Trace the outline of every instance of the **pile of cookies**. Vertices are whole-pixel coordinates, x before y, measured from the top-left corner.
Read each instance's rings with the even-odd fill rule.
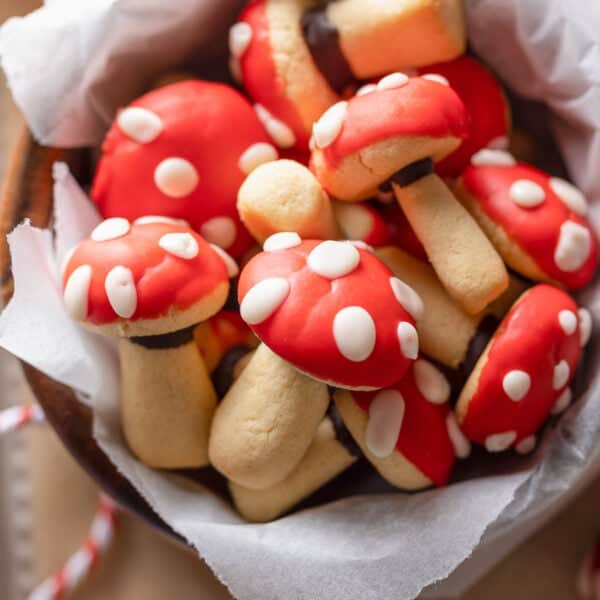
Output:
[[[474,443],[495,454],[510,449],[527,454],[536,447],[536,434],[551,414],[562,412],[571,402],[570,385],[591,332],[591,317],[567,292],[585,287],[595,274],[598,255],[596,236],[586,218],[586,198],[571,184],[519,161],[510,153],[511,117],[505,94],[491,72],[465,52],[466,34],[461,0],[367,1],[251,0],[229,32],[230,66],[242,89],[221,83],[175,77],[120,110],[104,142],[90,194],[105,220],[67,256],[63,274],[65,304],[72,317],[94,331],[119,338],[122,384],[122,426],[131,451],[145,464],[166,470],[212,466],[227,478],[235,506],[249,520],[270,520],[280,515],[364,457],[385,480],[403,491],[447,484],[456,459],[467,459]]]

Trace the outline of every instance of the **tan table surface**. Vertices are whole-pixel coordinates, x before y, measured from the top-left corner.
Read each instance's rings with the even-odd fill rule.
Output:
[[[461,600],[529,600],[533,599],[560,600],[575,598],[574,581],[578,564],[600,529],[600,481],[597,481],[561,514],[515,551],[472,589]],[[170,597],[185,600],[189,598],[226,599],[230,597],[203,563],[131,517],[125,515],[121,517],[118,539],[91,579],[73,596],[77,600],[130,600],[134,599],[159,600]],[[33,520],[34,576],[38,581],[61,564],[84,536],[94,510],[97,491],[88,478],[73,461],[47,426],[27,431],[26,436],[33,487]],[[7,150],[14,141],[18,114],[2,81],[0,81],[0,179],[5,171]],[[12,14],[24,14],[38,3],[33,0],[1,0],[0,5],[0,22]],[[0,538],[0,563],[2,559],[3,542]]]

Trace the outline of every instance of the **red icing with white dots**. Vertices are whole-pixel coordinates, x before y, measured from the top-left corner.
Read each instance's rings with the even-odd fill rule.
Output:
[[[468,136],[456,150],[436,165],[436,170],[441,176],[456,177],[467,164],[471,156],[478,150],[487,146],[492,140],[509,135],[510,125],[509,108],[500,84],[486,68],[473,58],[465,55],[453,61],[431,65],[419,69],[419,74],[439,74],[446,78],[452,88],[459,96],[467,109],[471,122]]]
[[[479,166],[469,165],[462,173],[460,182],[469,195],[475,198],[486,215],[503,229],[506,233],[538,266],[547,276],[571,289],[581,288],[589,282],[595,273],[598,258],[597,239],[587,219],[570,209],[550,185],[550,176],[540,170],[523,163],[513,166]],[[555,251],[559,241],[561,225],[567,221],[571,221],[586,228],[590,232],[591,248],[586,260],[577,270],[568,272],[560,269],[555,260]],[[545,198],[538,206],[524,207],[516,203],[512,198],[510,192],[511,185],[518,180],[527,180],[539,185],[543,190]]]
[[[581,353],[579,324],[569,336],[562,329],[559,320],[560,311],[567,310],[577,314],[577,306],[571,297],[557,288],[543,284],[532,288],[521,297],[506,316],[490,343],[488,358],[480,374],[477,388],[470,400],[461,427],[466,436],[477,443],[484,444],[488,436],[506,432],[516,432],[515,444],[532,434],[542,425],[559,396],[567,387],[575,371]],[[514,370],[525,371],[531,378],[530,389],[520,401],[513,401],[503,390],[503,380],[506,374]],[[570,373],[568,380],[560,389],[553,389],[553,375],[555,366],[563,360],[569,364]]]
[[[218,217],[225,217],[232,220],[235,227],[235,240],[225,249],[237,258],[252,245],[252,238],[242,224],[236,210],[237,192],[246,176],[238,164],[241,155],[254,143],[271,142],[250,104],[234,89],[219,83],[200,81],[183,81],[155,90],[134,101],[128,106],[143,108],[158,116],[162,122],[163,128],[159,135],[149,143],[139,143],[127,135],[115,120],[102,146],[103,154],[98,166],[91,194],[104,218],[119,216],[131,220],[146,215],[161,215],[185,219],[198,231],[209,220]],[[182,158],[193,164],[199,179],[192,192],[182,197],[171,197],[162,192],[154,181],[155,170],[162,161],[172,157]]]
[[[388,388],[399,391],[405,403],[405,409],[400,432],[395,450],[401,454],[437,486],[445,485],[449,479],[451,471],[456,459],[455,451],[449,437],[446,420],[450,412],[450,408],[447,402],[442,404],[435,404],[427,400],[416,386],[412,367],[401,380]],[[367,412],[371,403],[378,392],[354,392],[353,397],[361,409]]]
[[[296,148],[307,149],[310,135],[303,123],[296,107],[286,94],[284,83],[277,73],[269,36],[269,24],[266,9],[268,0],[254,0],[247,5],[241,14],[238,21],[247,23],[252,28],[252,40],[240,59],[240,63],[244,86],[251,97],[258,103],[264,106],[270,113],[289,127],[296,134]]]
[[[132,272],[137,298],[136,312],[127,320],[153,319],[166,315],[171,309],[185,310],[213,291],[218,285],[229,282],[227,270],[223,260],[202,237],[184,225],[164,223],[139,224],[132,224],[128,233],[120,237],[103,241],[95,241],[90,238],[79,243],[67,264],[63,276],[63,286],[65,286],[74,270],[83,265],[91,266],[92,274],[88,297],[86,322],[98,325],[110,323],[120,320],[109,301],[105,287],[106,276],[116,265],[125,267]],[[185,259],[167,252],[158,243],[162,236],[171,233],[186,233],[194,237],[199,250],[195,258]]]
[[[395,297],[390,286],[391,271],[369,251],[357,249],[361,260],[351,272],[341,277],[330,279],[314,272],[306,263],[311,250],[323,242],[310,240],[294,247],[272,252],[263,252],[253,258],[242,271],[239,282],[238,294],[243,313],[245,297],[253,286],[268,278],[282,278],[288,281],[290,286],[289,294],[271,315],[261,323],[250,326],[260,339],[277,354],[304,372],[318,379],[344,387],[384,387],[398,380],[413,362],[403,354],[396,329],[401,322],[414,326],[415,321]],[[340,352],[333,331],[333,322],[339,310],[356,305],[367,311],[375,324],[376,340],[373,350],[365,360],[351,361]],[[336,242],[345,245],[349,242]]]

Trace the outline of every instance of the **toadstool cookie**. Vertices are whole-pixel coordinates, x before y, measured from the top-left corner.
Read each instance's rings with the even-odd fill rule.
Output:
[[[382,246],[390,241],[390,228],[379,212],[370,204],[366,202],[358,203],[350,203],[333,201],[333,209],[335,218],[340,228],[343,239],[362,241],[370,246],[377,247]]]

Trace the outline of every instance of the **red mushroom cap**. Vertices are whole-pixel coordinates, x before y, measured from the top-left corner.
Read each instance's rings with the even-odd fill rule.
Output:
[[[145,215],[163,215],[186,220],[209,241],[217,244],[238,258],[252,243],[252,239],[241,223],[236,208],[237,193],[248,172],[261,162],[277,159],[277,153],[251,106],[237,91],[223,84],[201,81],[183,81],[160,88],[141,97],[120,111],[103,144],[103,155],[99,163],[91,194],[105,218],[118,216],[132,220]]]
[[[390,242],[390,233],[388,225],[378,211],[371,205],[367,203],[354,203],[336,202],[333,206],[334,214],[344,238],[350,240],[356,240],[363,241],[370,246],[377,247],[385,245]]]
[[[468,135],[457,149],[436,165],[436,170],[441,176],[456,177],[468,163],[471,156],[477,151],[489,146],[499,150],[508,147],[508,136],[510,132],[510,108],[501,86],[488,69],[471,57],[464,55],[455,60],[418,69],[420,75],[441,75],[462,100],[470,117],[471,124]]]
[[[579,190],[564,180],[549,175],[531,166],[522,163],[510,165],[510,155],[484,150],[472,157],[472,164],[463,171],[458,188],[477,202],[477,206],[525,253],[529,256],[547,277],[569,288],[576,289],[588,283],[595,273],[598,257],[597,238],[584,215],[587,208],[585,199]],[[511,267],[520,272],[519,260],[511,261],[505,256]],[[495,164],[495,156],[504,164]],[[530,272],[524,274],[534,277]]]
[[[301,241],[296,233],[279,233],[265,241],[266,251],[254,257],[243,269],[239,283],[239,296],[242,316],[262,341],[281,357],[312,377],[342,387],[357,389],[371,389],[383,387],[399,380],[417,355],[418,339],[414,325],[422,310],[422,303],[414,291],[394,276],[388,268],[368,251],[347,242],[325,241]]]
[[[483,364],[476,381],[471,377],[461,395],[457,409],[462,429],[467,437],[493,451],[501,451],[515,444],[521,451],[531,450],[536,440],[531,437],[542,424],[557,403],[563,402],[563,396],[571,394],[567,387],[573,376],[581,353],[581,326],[576,304],[568,294],[554,287],[545,284],[535,286],[523,294],[505,317],[474,370],[475,375],[482,360]]]
[[[112,218],[103,222],[92,232],[91,237],[79,243],[67,261],[63,276],[64,294],[67,310],[74,319],[98,326],[121,322],[156,321],[155,334],[162,333],[159,321],[166,316],[166,321],[175,320],[181,329],[211,315],[198,315],[196,310],[190,310],[193,321],[186,323],[174,317],[198,306],[203,300],[211,299],[210,305],[218,304],[215,313],[225,301],[229,287],[229,274],[234,274],[235,264],[220,248],[211,245],[187,226],[158,217],[156,221],[146,217],[141,223],[131,224],[124,218]]]

